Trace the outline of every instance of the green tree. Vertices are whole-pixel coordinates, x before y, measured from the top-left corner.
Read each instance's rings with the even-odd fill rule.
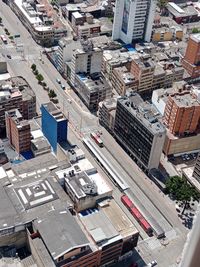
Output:
[[[50,90],[48,94],[50,99],[53,98],[55,98],[57,96],[54,90]]]
[[[193,34],[198,33],[200,32],[200,30],[197,28],[193,28],[192,31]]]
[[[37,74],[39,75],[36,75],[36,79],[37,79],[39,84],[41,84],[41,83],[44,79],[44,78],[41,74]]]
[[[186,208],[189,204],[191,200],[198,201],[199,201],[200,195],[195,188],[188,183],[187,180],[178,176],[173,176],[169,178],[166,183],[166,192],[172,195],[177,201],[182,202],[180,203],[184,206],[183,207],[182,213],[183,215]]]
[[[165,8],[168,2],[168,0],[158,0],[158,7],[162,9],[163,8]]]
[[[36,71],[36,66],[37,65],[33,64],[31,66],[32,71]]]

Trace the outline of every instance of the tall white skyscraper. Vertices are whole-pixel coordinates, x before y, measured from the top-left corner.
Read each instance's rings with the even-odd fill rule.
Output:
[[[152,29],[156,7],[156,0],[116,0],[115,12],[113,28],[112,39],[115,40],[121,39],[124,43],[129,44],[133,41],[143,40],[149,42],[151,38]]]

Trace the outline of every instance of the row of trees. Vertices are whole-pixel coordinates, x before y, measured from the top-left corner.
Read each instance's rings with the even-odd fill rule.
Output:
[[[186,208],[189,208],[190,206],[191,201],[199,201],[200,197],[200,193],[195,189],[195,187],[188,183],[186,179],[178,176],[173,176],[169,178],[166,183],[166,191],[171,197],[179,202],[180,202],[181,206],[183,206],[182,214],[184,214]]]
[[[38,72],[37,67],[35,64],[32,64],[31,68],[35,76],[38,81],[39,84],[42,85],[43,88],[48,91],[48,95],[51,101],[55,102],[53,103],[58,103],[58,101],[59,100],[55,99],[57,95],[56,94],[54,90],[48,88],[46,82],[44,82],[44,77]]]

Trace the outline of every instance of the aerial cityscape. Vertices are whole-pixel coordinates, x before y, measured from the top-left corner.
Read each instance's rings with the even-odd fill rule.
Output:
[[[200,0],[0,0],[0,267],[200,267],[200,61]]]

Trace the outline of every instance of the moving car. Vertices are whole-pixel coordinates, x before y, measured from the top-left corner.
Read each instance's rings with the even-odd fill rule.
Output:
[[[59,84],[61,84],[61,80],[58,78],[56,78],[56,82]]]

